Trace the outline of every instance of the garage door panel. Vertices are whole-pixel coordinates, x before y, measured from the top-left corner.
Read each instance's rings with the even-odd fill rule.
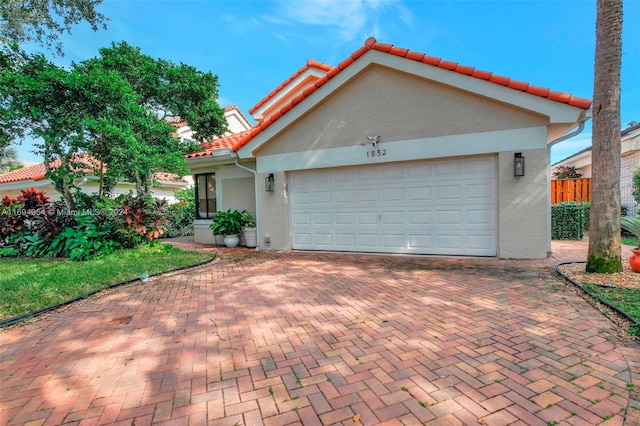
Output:
[[[358,234],[358,245],[362,248],[378,248],[380,245],[380,240],[378,234]]]
[[[409,201],[426,201],[432,199],[432,188],[427,186],[422,187],[413,187],[408,189],[409,193],[408,198]]]
[[[408,214],[408,225],[426,225],[432,223],[432,211],[410,211]]]
[[[430,254],[495,256],[497,243],[496,161],[494,157],[451,160],[436,160],[403,164],[362,166],[358,167],[295,172],[290,175],[289,187],[292,249]]]
[[[355,222],[355,214],[351,212],[346,213],[342,213],[338,212],[339,213],[335,213],[335,221],[336,225],[353,225]]]
[[[349,204],[349,205],[354,202],[354,191],[350,190],[338,190],[334,193],[335,195],[334,199],[336,203],[341,204]]]
[[[378,212],[362,212],[358,214],[358,225],[378,225]]]
[[[405,213],[401,211],[394,212],[384,212],[382,215],[382,226],[391,225],[403,225],[406,223],[405,218]]]

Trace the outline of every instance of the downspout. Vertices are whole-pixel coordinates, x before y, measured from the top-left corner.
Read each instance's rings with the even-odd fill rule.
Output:
[[[547,144],[547,157],[549,162],[548,169],[550,174],[550,151],[553,146],[558,143],[563,141],[574,137],[581,133],[584,129],[586,121],[591,118],[591,110],[582,110],[578,118],[578,127],[574,130],[559,137],[553,140]],[[548,244],[547,257],[552,257],[551,242],[551,234],[549,231],[548,238]],[[551,230],[551,203],[548,207],[547,218],[547,224]],[[549,175],[549,180],[551,177]]]
[[[591,118],[591,110],[583,110],[578,118],[578,127],[573,131],[569,133],[563,135],[555,139],[546,145],[550,151],[552,146],[558,143],[576,136],[581,133],[584,129],[586,121]]]
[[[242,169],[251,173],[254,175],[254,196],[255,200],[256,230],[257,237],[256,242],[256,251],[260,250],[260,222],[258,218],[259,217],[258,189],[257,171],[255,170],[240,164],[238,161],[238,155],[232,151],[231,154],[234,158],[235,164],[238,168]]]

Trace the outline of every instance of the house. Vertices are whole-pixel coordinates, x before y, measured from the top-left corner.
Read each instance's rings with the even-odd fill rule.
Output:
[[[638,204],[633,196],[633,178],[640,165],[640,123],[632,122],[627,128],[621,131],[621,166],[620,177],[621,205],[627,207],[627,214],[632,216],[636,215],[640,212]],[[578,173],[584,178],[592,178],[591,169],[592,160],[591,158],[592,148],[588,147],[552,165],[552,173],[556,171],[558,167],[563,166],[575,167]]]
[[[194,224],[196,241],[211,242],[210,219],[215,210],[246,209],[257,215],[259,249],[487,256],[505,258],[544,258],[550,250],[549,146],[577,132],[588,118],[591,101],[514,80],[371,39],[335,67],[310,60],[250,110],[258,123],[250,130],[224,138],[200,151],[186,156],[197,183],[198,218]]]
[[[0,198],[7,195],[13,198],[17,197],[20,193],[20,191],[32,187],[43,192],[53,199],[58,194],[52,181],[45,177],[46,170],[44,164],[40,163],[5,173],[0,175]],[[174,174],[164,173],[156,173],[156,178],[160,185],[152,188],[152,195],[158,198],[165,198],[171,203],[179,201],[175,198],[174,192],[189,186],[188,180],[183,179]],[[93,175],[91,170],[87,169],[87,176],[77,179],[74,183],[81,191],[87,194],[99,193],[99,179]],[[112,193],[115,195],[125,194],[131,191],[135,193],[136,189],[134,183],[123,182],[119,182]]]

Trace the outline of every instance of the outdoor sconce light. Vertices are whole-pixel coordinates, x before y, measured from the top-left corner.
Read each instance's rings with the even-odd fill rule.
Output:
[[[265,178],[265,191],[270,192],[274,191],[274,174],[270,174],[266,177]]]
[[[514,156],[514,176],[516,177],[520,177],[525,176],[525,159],[522,155],[522,153],[515,153]]]

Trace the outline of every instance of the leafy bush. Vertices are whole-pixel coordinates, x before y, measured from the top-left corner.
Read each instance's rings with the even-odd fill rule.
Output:
[[[193,224],[196,215],[195,196],[195,188],[186,188],[175,192],[175,196],[179,201],[168,206],[165,211],[166,227],[165,237],[176,237],[180,236],[193,235],[194,231]]]
[[[574,202],[565,202],[552,205],[551,218],[551,223],[552,239],[557,240],[580,240],[584,237],[585,221],[585,208],[582,204],[578,204]]]
[[[77,211],[69,211],[60,203],[51,201],[42,192],[31,189],[23,191],[15,200],[5,196],[0,205],[0,257],[26,256],[31,257],[67,257],[73,260],[85,260],[111,253],[122,248],[132,248],[143,242],[151,241],[163,234],[166,219],[164,213],[165,200],[159,201],[152,197],[135,197],[131,195],[121,195],[115,199],[92,197],[82,197],[80,204],[83,208]]]
[[[226,212],[222,211],[216,212],[213,217],[213,221],[209,228],[212,229],[214,235],[238,235],[242,230],[242,214],[237,210],[227,210]]]
[[[255,228],[256,226],[256,220],[248,211],[244,210],[243,210],[240,215],[240,221],[243,229],[244,228]]]
[[[105,212],[108,220],[114,223],[121,241],[125,248],[129,248],[134,247],[144,241],[152,241],[160,237],[164,232],[166,219],[164,214],[164,210],[166,206],[166,200],[158,200],[150,196],[136,197],[130,194],[120,195],[114,199],[104,198],[96,204],[97,208]]]
[[[579,178],[582,176],[577,170],[574,166],[570,166],[565,165],[557,167],[557,169],[553,174],[554,179],[574,179]]]
[[[626,216],[621,218],[621,227],[625,230],[634,235],[636,239],[640,241],[640,216],[630,217]]]

